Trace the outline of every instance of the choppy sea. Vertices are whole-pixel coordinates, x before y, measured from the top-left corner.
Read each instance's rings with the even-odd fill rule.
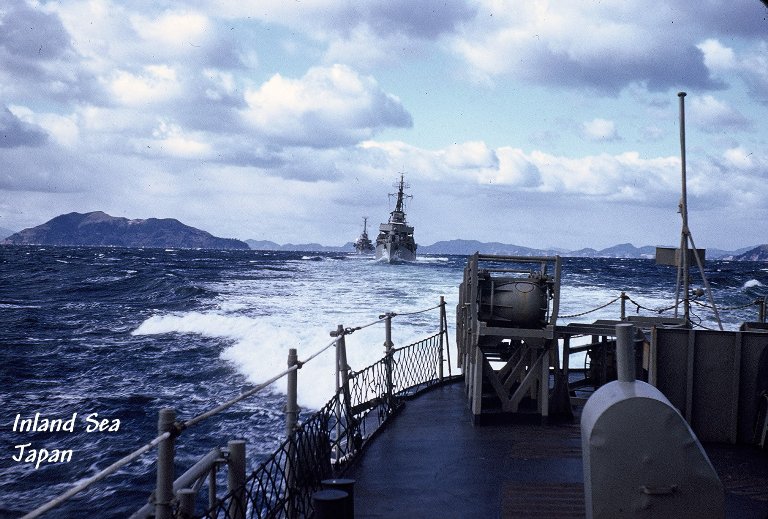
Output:
[[[286,369],[288,348],[297,348],[300,360],[329,344],[332,329],[370,324],[386,311],[406,314],[435,306],[445,295],[452,348],[455,309],[466,256],[421,256],[416,263],[393,265],[378,263],[370,257],[341,253],[321,253],[0,246],[0,518],[18,517],[58,495],[156,437],[158,410],[173,406],[182,420],[203,412]],[[623,290],[631,297],[626,311],[642,315],[659,315],[655,310],[675,304],[676,271],[645,259],[564,258],[560,314],[562,324],[619,318],[619,302],[574,318],[616,299]],[[269,454],[282,439],[284,386],[280,383],[183,433],[177,445],[177,475],[212,448],[237,437],[247,440],[251,466]],[[45,517],[126,517],[146,503],[154,486],[153,457],[150,453],[51,512]],[[768,263],[708,261],[706,274],[726,329],[737,329],[740,322],[757,320],[755,301],[768,295]],[[299,370],[299,403],[307,414],[330,399],[335,382],[332,348]],[[349,365],[356,371],[376,361],[383,355],[384,329],[378,325],[365,328],[347,338]],[[437,312],[397,316],[393,322],[393,343],[401,347],[436,331]],[[73,432],[33,432],[14,430],[15,420],[32,419],[75,419]],[[71,451],[71,461],[39,464],[26,461],[32,450]],[[717,326],[709,309],[693,304],[693,320],[708,328]],[[692,285],[702,286],[694,270]]]

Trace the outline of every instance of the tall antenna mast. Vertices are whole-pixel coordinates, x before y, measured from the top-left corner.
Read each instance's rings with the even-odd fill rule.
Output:
[[[709,284],[706,278],[702,261],[695,246],[688,224],[687,197],[685,134],[685,117],[684,104],[685,92],[679,92],[680,128],[681,162],[681,171],[682,187],[680,205],[680,211],[682,219],[682,225],[680,247],[680,262],[678,266],[678,277],[676,295],[675,316],[677,316],[677,309],[679,300],[680,282],[682,277],[683,293],[684,322],[686,326],[690,325],[690,289],[688,249],[689,241],[691,250],[696,261],[706,289],[707,294],[720,330],[724,330],[711,292]]]
[[[683,290],[683,305],[684,313],[683,317],[686,324],[690,323],[690,286],[688,254],[688,239],[690,232],[688,225],[687,200],[686,157],[685,134],[685,111],[684,104],[685,92],[679,92],[680,141],[681,151],[681,176],[682,182],[681,197],[679,209],[681,214],[682,222],[680,249],[680,259],[679,272],[678,277],[682,276]]]

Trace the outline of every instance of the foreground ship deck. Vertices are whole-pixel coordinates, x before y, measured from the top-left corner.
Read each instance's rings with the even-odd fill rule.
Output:
[[[188,420],[177,420],[174,408],[160,410],[157,438],[24,517],[33,519],[157,446],[155,493],[132,517],[143,518],[201,517],[241,519],[245,517],[329,517],[316,496],[329,478],[355,479],[355,517],[473,518],[478,517],[585,517],[588,497],[615,495],[615,489],[596,494],[597,484],[585,495],[584,473],[607,475],[622,482],[620,489],[666,501],[666,495],[694,496],[696,503],[707,502],[700,478],[689,485],[690,465],[684,471],[664,471],[665,463],[694,442],[704,444],[718,479],[716,518],[768,518],[768,454],[757,445],[765,446],[765,433],[756,444],[752,431],[768,432],[762,400],[754,398],[766,388],[757,367],[768,369],[768,334],[747,328],[738,332],[701,331],[658,325],[651,330],[649,342],[630,322],[605,322],[551,327],[553,357],[562,350],[564,364],[540,364],[538,351],[526,350],[527,362],[540,366],[522,377],[525,395],[518,400],[497,392],[508,378],[494,384],[505,368],[497,370],[478,354],[468,355],[466,340],[458,344],[464,376],[452,377],[445,302],[442,297],[439,305],[416,312],[439,310],[439,332],[397,349],[391,342],[392,312],[365,326],[384,323],[386,353],[380,361],[359,371],[352,371],[346,361],[346,337],[363,327],[336,328],[331,342],[300,362],[295,348],[289,351],[287,369],[272,380],[285,376],[288,389],[285,410],[286,439],[248,475],[245,441],[233,438],[225,447],[216,446],[174,481],[176,438],[191,427],[270,386],[270,380]],[[633,431],[617,431],[611,424],[652,423],[654,416],[669,417],[671,412],[650,413],[639,407],[630,420],[626,412],[610,422],[602,435],[586,434],[591,446],[622,440],[626,441],[599,462],[582,456],[581,410],[587,425],[596,423],[593,402],[610,402],[596,394],[613,384],[636,384],[628,380],[627,359],[648,356],[643,373],[667,393],[679,424],[685,415],[698,436],[678,442],[655,432],[633,437],[634,458],[626,448]],[[335,345],[339,390],[322,409],[298,422],[298,372],[301,366]],[[569,355],[586,351],[593,360],[589,369],[567,369]],[[652,481],[626,478],[635,468],[644,470],[652,468]],[[617,380],[607,381],[609,353],[615,353]],[[524,383],[538,374],[548,391]],[[661,486],[655,479],[673,473],[672,485]],[[634,497],[612,500],[623,511]],[[514,354],[497,346],[491,353],[500,358]],[[591,344],[575,345],[569,340],[590,337]],[[208,505],[197,499],[208,487]],[[674,512],[690,511],[690,500]],[[556,422],[556,417],[573,416],[569,422]],[[562,396],[571,404],[564,413]],[[511,333],[532,332],[515,327]]]
[[[355,480],[355,518],[417,517],[422,518],[472,518],[476,517],[533,518],[585,518],[580,430],[578,417],[569,423],[541,425],[537,424],[518,424],[472,425],[461,380],[434,388],[407,402],[400,414],[371,443],[362,457],[352,465],[345,476]],[[768,518],[768,466],[764,454],[751,447],[709,443],[705,448],[726,489],[726,518]]]

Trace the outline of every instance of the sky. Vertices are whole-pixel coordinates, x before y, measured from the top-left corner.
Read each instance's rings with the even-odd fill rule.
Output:
[[[128,219],[173,218],[221,237],[337,246],[356,239],[367,216],[371,235],[393,208],[393,186],[402,172],[409,186],[406,213],[419,245],[458,238],[535,247],[604,248],[617,244],[676,245],[681,236],[681,182],[680,91],[684,96],[687,195],[690,232],[697,247],[731,250],[768,242],[768,8],[759,0],[672,0],[650,4],[644,0],[423,0],[353,1],[327,0],[47,1],[5,0],[0,8],[0,227],[15,231],[36,226],[64,213],[99,211]]]

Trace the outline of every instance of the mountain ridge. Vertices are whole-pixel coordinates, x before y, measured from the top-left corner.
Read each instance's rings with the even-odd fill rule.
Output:
[[[87,213],[74,212],[58,216],[39,226],[22,230],[2,240],[0,244],[9,245],[91,246],[102,246],[164,248],[245,249],[249,248],[246,243],[236,239],[216,237],[205,231],[188,226],[175,219],[159,219],[155,218],[130,220],[122,217],[113,217],[101,211]]]
[[[281,244],[267,240],[242,240],[216,237],[205,231],[188,226],[175,219],[130,219],[119,217],[113,217],[101,211],[87,213],[70,213],[58,216],[41,225],[14,233],[6,229],[10,235],[0,240],[0,244],[11,245],[111,246],[136,247],[238,249],[315,252],[354,252],[353,241],[340,246],[328,246],[317,243]],[[636,248],[632,243],[619,244],[603,249],[585,248],[574,250],[550,247],[544,248],[533,248],[498,242],[483,242],[476,240],[452,239],[419,246],[418,252],[422,254],[444,254],[469,255],[478,252],[485,254],[527,256],[601,257],[626,258],[654,258],[656,246],[647,245]],[[729,251],[710,249],[706,253],[708,258],[756,261],[768,261],[768,243]]]
[[[431,245],[419,245],[417,253],[426,254],[445,254],[468,255],[478,252],[485,254],[530,256],[543,256],[560,255],[566,257],[654,258],[656,246],[649,245],[636,247],[630,243],[619,244],[603,249],[584,248],[573,251],[561,248],[533,248],[497,242],[483,242],[476,240],[455,239],[439,241]],[[326,246],[315,243],[295,244],[290,243],[282,245],[270,240],[250,240],[245,240],[252,249],[257,250],[324,252],[349,252],[354,251],[354,243],[350,242],[340,246]],[[743,247],[734,251],[715,249],[707,249],[707,257],[711,259],[747,259],[746,256],[756,257],[755,250],[765,246],[765,255],[764,260],[768,260],[768,245]]]

